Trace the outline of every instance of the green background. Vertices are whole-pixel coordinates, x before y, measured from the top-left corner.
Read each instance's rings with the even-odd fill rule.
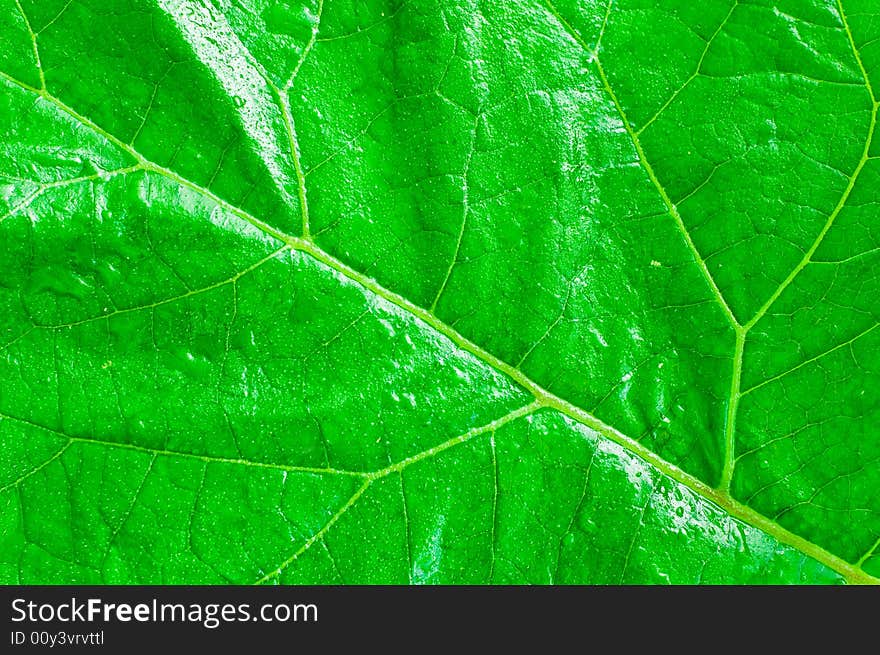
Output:
[[[879,144],[875,143],[880,77],[880,11],[873,0],[348,1],[0,0],[0,581],[11,583],[780,583],[875,582],[880,574],[880,330]]]

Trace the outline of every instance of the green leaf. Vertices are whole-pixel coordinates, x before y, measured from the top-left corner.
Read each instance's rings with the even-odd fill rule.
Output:
[[[0,581],[11,583],[764,583],[877,582],[880,575],[880,276],[880,145],[875,140],[880,82],[880,11],[873,0],[553,0],[368,0],[1,0],[0,22]]]

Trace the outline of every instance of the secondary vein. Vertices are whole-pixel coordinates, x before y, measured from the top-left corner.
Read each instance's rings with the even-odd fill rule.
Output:
[[[719,488],[725,492],[729,492],[737,459],[735,450],[736,422],[739,402],[742,396],[740,389],[741,383],[742,369],[746,330],[737,330],[729,396],[725,426],[725,454]]]
[[[725,299],[694,242],[677,208],[657,176],[646,155],[639,138],[609,81],[597,51],[589,46],[579,32],[570,25],[549,0],[544,0],[548,10],[571,37],[577,43],[590,55],[604,89],[611,100],[626,132],[633,144],[640,162],[652,184],[655,188],[668,212],[674,220],[715,299],[733,328],[739,328],[739,323]]]
[[[41,89],[46,90],[46,84],[45,73],[41,61],[37,39],[37,35],[34,31],[28,17],[19,0],[15,0],[15,3],[28,31],[32,44],[32,49],[35,59],[35,63],[38,73],[41,86]]]
[[[862,171],[871,159],[870,152],[877,126],[878,112],[880,105],[874,93],[869,76],[862,61],[844,12],[841,0],[837,0],[840,15],[844,29],[855,58],[864,80],[864,85],[867,90],[871,105],[868,131],[862,155],[856,167],[850,176],[847,185],[832,212],[828,217],[823,227],[810,247],[799,262],[779,285],[755,314],[744,326],[747,331],[758,322],[811,261],[813,256],[830,230],[849,199]]]
[[[305,182],[305,177],[301,161],[301,156],[295,124],[286,89],[281,89],[271,83],[269,83],[278,100],[284,124],[288,137],[292,160],[297,181],[297,193],[300,206],[301,218],[301,236],[308,238],[310,234],[310,220]]]

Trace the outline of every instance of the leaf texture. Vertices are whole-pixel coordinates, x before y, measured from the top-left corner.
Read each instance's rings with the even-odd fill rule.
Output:
[[[880,340],[878,90],[880,86],[880,11],[872,0],[514,0],[306,0],[0,0],[0,580],[10,583],[874,583],[880,576]]]

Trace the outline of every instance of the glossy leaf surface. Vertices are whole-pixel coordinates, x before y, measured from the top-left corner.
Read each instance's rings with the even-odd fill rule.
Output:
[[[0,580],[11,583],[645,583],[876,582],[880,572],[880,304],[880,146],[875,140],[880,79],[880,11],[871,0],[562,1],[0,0]]]

